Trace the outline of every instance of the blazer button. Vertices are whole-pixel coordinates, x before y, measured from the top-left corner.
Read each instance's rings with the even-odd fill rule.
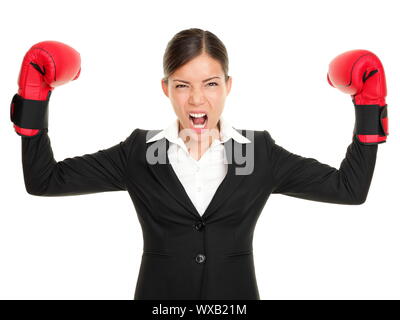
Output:
[[[200,221],[195,224],[194,225],[195,229],[198,231],[200,231],[205,225],[206,224],[202,221]]]
[[[196,262],[199,263],[199,264],[204,262],[206,258],[205,255],[201,254],[198,254],[196,257]]]

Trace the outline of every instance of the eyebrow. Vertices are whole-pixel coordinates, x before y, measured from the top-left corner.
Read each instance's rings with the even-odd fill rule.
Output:
[[[202,82],[206,82],[212,79],[217,78],[221,78],[218,76],[213,76],[215,77],[208,78],[202,81]],[[190,84],[190,82],[182,80],[177,79],[173,79],[173,81],[177,81],[186,83]]]

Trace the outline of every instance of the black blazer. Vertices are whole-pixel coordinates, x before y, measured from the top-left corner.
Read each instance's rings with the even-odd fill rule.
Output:
[[[260,299],[255,273],[252,242],[255,225],[271,192],[310,200],[342,204],[362,204],[367,196],[376,162],[377,145],[363,145],[354,137],[338,170],[311,158],[307,158],[291,153],[275,143],[267,131],[245,131],[237,130],[249,138],[254,149],[254,170],[250,175],[235,174],[235,169],[240,166],[233,156],[228,163],[228,171],[203,216],[199,214],[188,196],[169,162],[152,164],[146,161],[146,152],[156,141],[145,143],[149,138],[160,131],[135,129],[125,140],[109,148],[93,153],[66,159],[58,162],[54,159],[47,131],[33,138],[22,137],[22,156],[25,186],[28,193],[40,196],[62,196],[121,190],[128,190],[142,228],[144,243],[141,264],[137,281],[134,299]],[[224,145],[227,151],[240,150],[246,156],[245,146],[230,139]],[[162,148],[157,150],[156,155],[165,154],[169,142],[164,138],[157,142]]]

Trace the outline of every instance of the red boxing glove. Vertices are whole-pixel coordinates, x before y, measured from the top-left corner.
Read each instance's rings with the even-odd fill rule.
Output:
[[[381,62],[377,56],[371,52],[366,50],[352,50],[341,54],[332,60],[329,66],[329,70],[327,75],[327,79],[330,85],[352,96],[352,100],[355,107],[356,115],[356,123],[354,129],[354,133],[360,142],[364,144],[376,144],[385,142],[388,134],[388,127],[387,106],[385,99],[387,92],[384,69]]]
[[[31,47],[24,57],[20,71],[18,81],[19,89],[17,94],[15,94],[12,100],[10,111],[11,120],[14,124],[15,131],[20,135],[26,137],[32,137],[38,135],[41,129],[47,129],[48,125],[48,104],[51,93],[54,88],[75,79],[79,78],[81,61],[79,53],[68,45],[55,41],[43,41]]]

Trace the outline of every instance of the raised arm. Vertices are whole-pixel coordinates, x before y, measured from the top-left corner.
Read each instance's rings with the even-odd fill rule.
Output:
[[[271,158],[274,181],[273,193],[280,193],[291,196],[310,200],[341,204],[361,204],[365,202],[370,186],[375,166],[378,144],[385,142],[388,134],[387,106],[385,101],[386,93],[386,84],[383,66],[377,57],[371,52],[364,50],[354,50],[343,53],[337,57],[329,64],[328,81],[333,87],[351,95],[355,110],[355,124],[353,134],[352,143],[348,146],[345,157],[338,169],[322,163],[313,158],[308,158],[292,153],[275,143],[266,130],[265,135]]]
[[[27,192],[33,195],[50,196],[58,196],[84,194],[88,193],[119,190],[126,190],[125,177],[125,171],[129,149],[135,131],[125,140],[107,149],[100,150],[94,153],[67,159],[57,162],[54,158],[48,134],[48,107],[51,93],[54,88],[77,78],[80,74],[80,56],[78,52],[66,44],[54,41],[43,41],[32,46],[24,56],[18,80],[19,90],[12,100],[10,114],[16,133],[22,137],[22,159],[25,184]]]

